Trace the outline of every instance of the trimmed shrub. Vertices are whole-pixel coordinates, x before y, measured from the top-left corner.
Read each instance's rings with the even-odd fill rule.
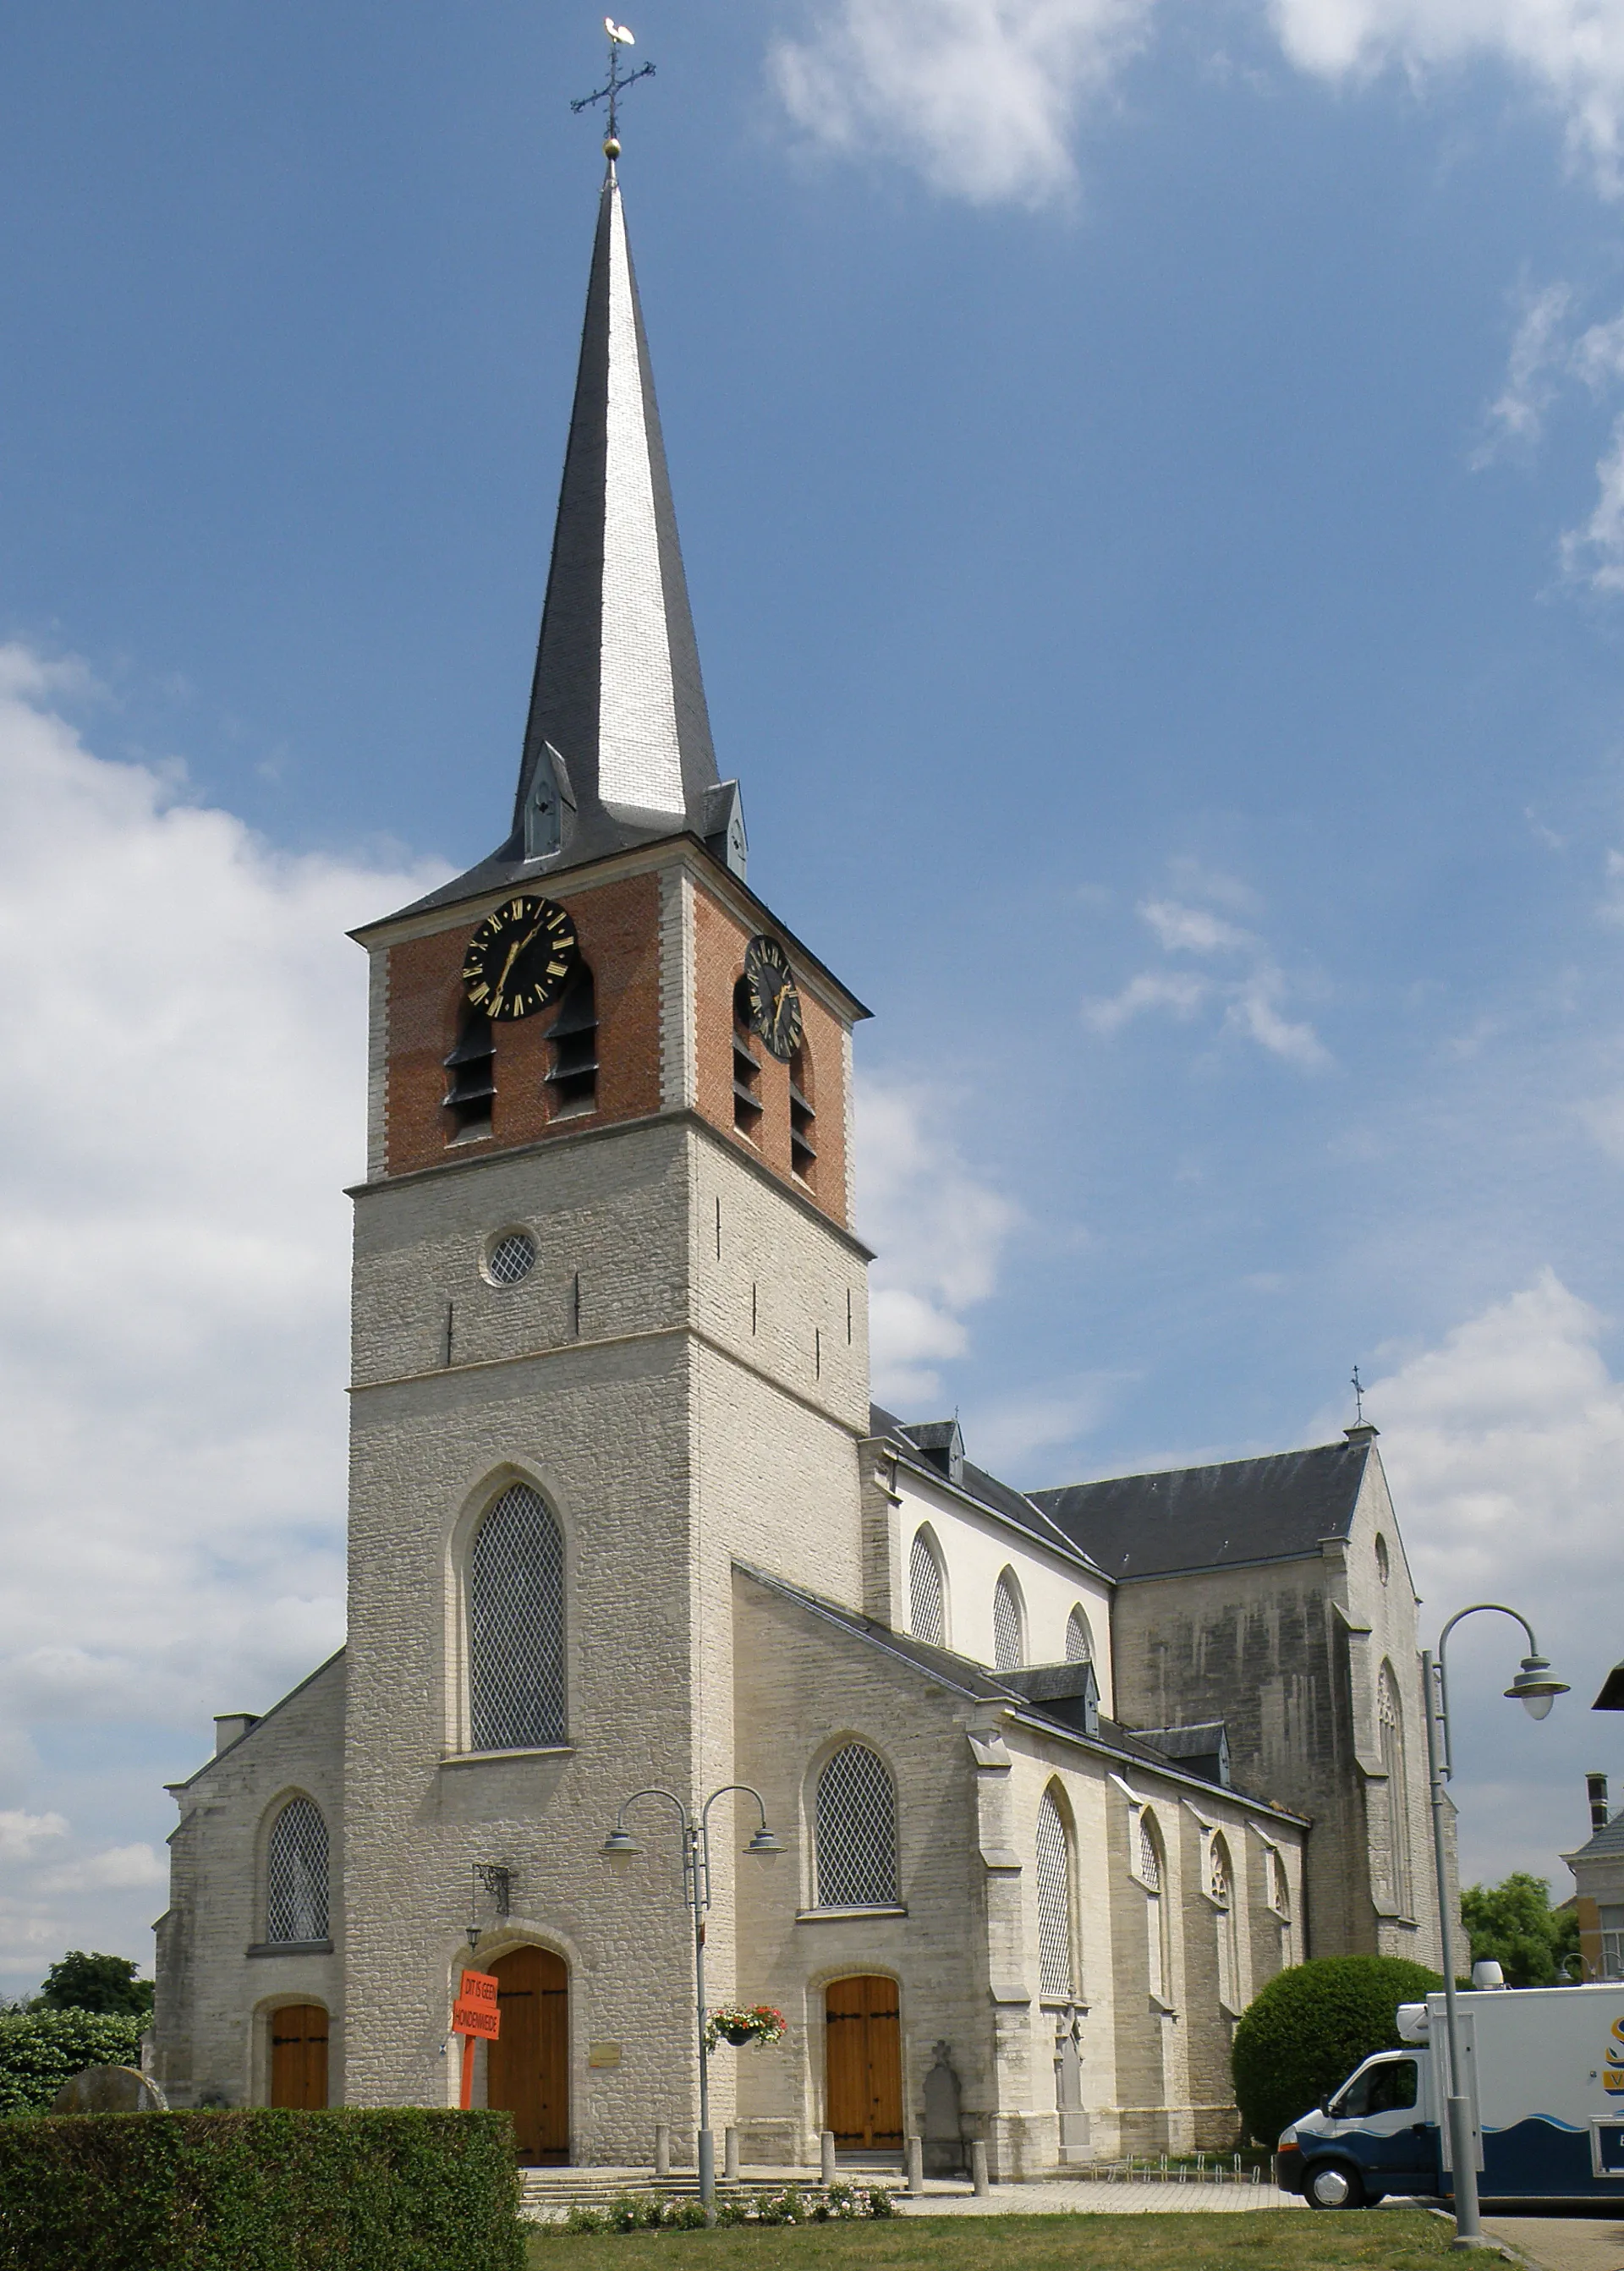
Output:
[[[1233,2074],[1236,2099],[1246,2131],[1261,2143],[1271,2147],[1281,2131],[1339,2084],[1367,2056],[1399,2044],[1395,2016],[1399,2003],[1419,2001],[1443,1985],[1440,1976],[1404,1959],[1364,1955],[1315,1959],[1278,1973],[1248,2007],[1237,2025],[1233,2048]]]
[[[520,2271],[525,2253],[510,2120],[507,2114],[412,2109],[318,2111],[265,2110],[99,2115],[0,2122],[0,2271]]]
[[[140,2016],[104,2014],[77,2008],[0,2014],[0,2114],[48,2110],[64,2082],[86,2068],[99,2066],[138,2066],[145,2022]]]

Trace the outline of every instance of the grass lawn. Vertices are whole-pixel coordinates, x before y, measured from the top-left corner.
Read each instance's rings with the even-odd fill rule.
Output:
[[[639,2271],[656,2263],[665,2271],[686,2271],[701,2265],[720,2271],[841,2271],[841,2266],[892,2267],[894,2271],[1341,2271],[1341,2267],[1370,2267],[1370,2271],[1422,2271],[1447,2256],[1454,2226],[1427,2214],[1397,2210],[1328,2215],[1276,2209],[1234,2213],[913,2217],[792,2227],[556,2237],[537,2232],[530,2240],[530,2271]]]

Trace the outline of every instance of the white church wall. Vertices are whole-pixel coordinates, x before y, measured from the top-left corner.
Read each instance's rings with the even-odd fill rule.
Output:
[[[342,1880],[345,1858],[342,1742],[346,1666],[341,1655],[331,1661],[176,1791],[182,1819],[172,1835],[170,1904],[159,1926],[159,1990],[153,2027],[158,2078],[176,2105],[242,2105],[269,2103],[268,2016],[284,2004],[318,2004],[330,2014],[329,2085],[331,2103],[344,2102]],[[272,1821],[290,1798],[307,1796],[320,1810],[328,1836],[329,1952],[272,1943],[266,1933],[266,1850]]]
[[[1052,1664],[1066,1660],[1068,1621],[1075,1606],[1082,1605],[1090,1627],[1102,1710],[1111,1716],[1113,1692],[1110,1635],[1110,1585],[1057,1553],[1049,1553],[1017,1528],[948,1489],[936,1490],[909,1469],[898,1465],[893,1486],[898,1502],[900,1594],[906,1602],[906,1571],[915,1534],[927,1525],[940,1549],[947,1590],[947,1645],[956,1652],[990,1667],[995,1661],[994,1597],[1002,1572],[1012,1570],[1019,1588],[1024,1614],[1024,1663]],[[904,1629],[913,1629],[905,1607]]]

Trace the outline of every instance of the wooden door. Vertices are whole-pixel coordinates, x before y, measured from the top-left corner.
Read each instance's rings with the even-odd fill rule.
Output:
[[[553,1952],[526,1945],[497,1960],[490,1966],[498,1982],[500,2034],[487,2048],[487,2103],[513,2115],[518,2162],[523,2165],[561,2165],[568,2163],[570,2144],[568,1975],[564,1962]]]
[[[320,2007],[303,2005],[279,2008],[271,2014],[271,2104],[274,2107],[303,2110],[323,2110],[328,2105],[328,2059],[329,2014]]]
[[[832,1982],[826,1989],[826,2126],[833,2131],[837,2149],[850,2152],[867,2149],[891,2152],[902,2149],[903,2128],[898,1988],[895,1981],[880,1976],[860,1976]]]

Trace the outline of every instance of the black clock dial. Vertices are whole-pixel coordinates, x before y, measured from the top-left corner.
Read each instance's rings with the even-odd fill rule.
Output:
[[[745,956],[744,977],[750,1009],[750,1023],[770,1052],[779,1060],[787,1062],[801,1042],[803,1029],[801,1008],[786,954],[775,940],[764,934],[751,941]]]
[[[475,930],[466,952],[461,977],[470,1001],[493,1019],[517,1019],[541,1009],[558,997],[579,956],[573,920],[554,902],[536,896],[518,895],[499,905]]]

